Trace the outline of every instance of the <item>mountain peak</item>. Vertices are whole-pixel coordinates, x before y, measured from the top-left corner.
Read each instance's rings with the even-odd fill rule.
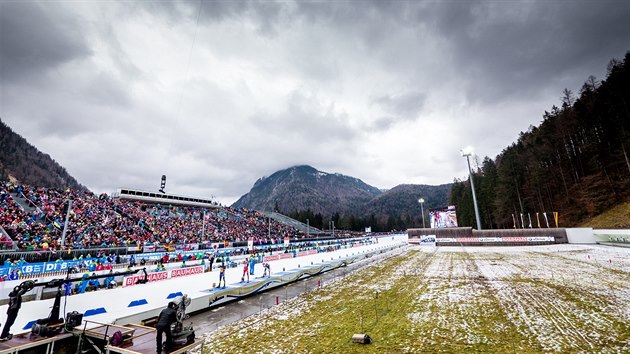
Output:
[[[437,186],[404,184],[383,191],[365,183],[360,179],[337,173],[322,172],[308,165],[297,165],[274,173],[257,181],[251,190],[231,206],[238,208],[247,208],[259,210],[274,211],[286,214],[310,212],[311,226],[318,215],[324,218],[331,218],[336,214],[347,220],[358,220],[354,217],[362,218],[381,230],[388,230],[404,227],[415,222],[421,223],[421,218],[418,197],[422,196],[426,200],[425,209],[447,205],[451,184]],[[307,217],[300,220],[305,222]],[[345,226],[352,228],[351,224]]]
[[[302,172],[306,172],[315,173],[319,172],[318,170],[313,167],[309,165],[296,165],[289,168],[287,169],[289,170],[293,170]]]
[[[343,213],[350,212],[359,206],[367,202],[381,193],[379,189],[369,185],[357,178],[347,176],[337,173],[329,173],[320,171],[309,165],[297,165],[276,172],[269,176],[259,179],[254,185],[250,192],[240,198],[232,207],[263,210],[276,210],[287,213],[297,210],[304,210],[308,209],[326,215],[331,215],[336,212]]]

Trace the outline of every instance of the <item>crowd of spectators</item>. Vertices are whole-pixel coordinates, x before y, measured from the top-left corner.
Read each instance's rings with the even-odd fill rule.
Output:
[[[60,251],[62,247],[62,233],[69,202],[71,206],[63,249],[158,246],[211,242],[246,242],[251,237],[256,245],[280,243],[284,237],[295,237],[299,234],[294,228],[271,219],[256,211],[244,209],[235,209],[227,207],[206,209],[198,207],[154,204],[113,198],[105,194],[97,195],[85,191],[39,188],[7,182],[0,182],[0,225],[7,232],[9,239],[0,240],[4,244],[15,243],[19,251]],[[29,212],[21,204],[28,206]]]

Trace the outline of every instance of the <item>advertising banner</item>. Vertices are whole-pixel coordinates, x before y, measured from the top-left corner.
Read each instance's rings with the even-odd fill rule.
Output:
[[[196,274],[200,274],[204,272],[204,266],[194,266],[192,267],[182,268],[178,268],[167,271],[148,273],[147,276],[148,281],[150,282],[191,275]],[[135,285],[136,281],[144,278],[144,274],[142,274],[123,278],[123,286],[130,286]]]
[[[149,282],[155,281],[164,280],[168,279],[168,272],[166,271],[161,271],[163,272],[149,273],[147,278]],[[123,286],[130,286],[135,285],[136,281],[142,279],[144,279],[144,274],[140,275],[136,275],[128,277],[125,277],[123,281]]]
[[[279,256],[277,255],[272,255],[268,256],[264,256],[263,260],[265,261],[263,262],[267,262],[277,260],[279,259]]]
[[[26,264],[16,266],[6,266],[0,267],[0,274],[4,275],[10,273],[14,269],[20,270],[23,275],[39,274],[43,272],[47,272],[66,271],[70,268],[75,266],[84,261],[85,260],[79,260],[75,261],[53,262]]]
[[[184,244],[179,244],[175,246],[175,250],[178,251],[186,251],[195,250],[199,249],[199,244],[197,243],[188,243]]]
[[[527,241],[532,242],[547,242],[551,241],[551,242],[555,241],[555,238],[553,237],[545,236],[543,237],[529,237],[528,236]]]
[[[555,238],[552,236],[540,236],[538,237],[491,237],[477,238],[473,237],[451,238],[437,238],[436,241],[442,243],[471,243],[486,242],[490,243],[493,242],[512,243],[521,242],[519,243],[528,242],[554,242]]]
[[[143,246],[143,252],[146,253],[158,252],[162,249],[156,247],[155,245],[152,245],[148,246]]]
[[[421,238],[421,243],[432,243],[436,242],[436,236],[434,235],[422,235]]]
[[[189,267],[177,269],[174,269],[170,271],[170,278],[172,278],[191,275],[196,274],[200,274],[204,272],[204,267],[202,266],[192,266],[194,267]]]

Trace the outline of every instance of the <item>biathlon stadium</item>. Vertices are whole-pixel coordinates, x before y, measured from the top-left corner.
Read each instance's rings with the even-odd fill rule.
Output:
[[[233,209],[205,199],[123,189],[111,196],[68,190],[62,191],[3,183],[0,192],[0,221],[3,247],[0,319],[5,330],[10,298],[19,292],[21,307],[0,344],[0,353],[156,353],[156,317],[172,303],[177,309],[177,318],[172,329],[175,342],[165,353],[282,352],[330,353],[347,352],[505,352],[524,353],[547,352],[625,352],[630,346],[630,284],[630,231],[550,228],[498,230],[475,230],[471,228],[426,228],[381,234],[315,229],[279,214]],[[293,298],[268,295],[268,306],[262,306],[263,295],[312,278],[318,281]],[[225,315],[252,299],[260,299],[260,309],[241,316]],[[195,327],[189,317],[210,318],[222,311],[222,319],[211,329]],[[221,271],[226,279],[219,283]]]

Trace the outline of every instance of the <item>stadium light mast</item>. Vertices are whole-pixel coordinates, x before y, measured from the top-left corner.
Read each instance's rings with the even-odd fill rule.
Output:
[[[72,200],[69,199],[68,202],[68,207],[65,219],[63,231],[62,230],[61,246],[64,247],[65,245],[65,239],[68,225],[69,219],[70,214],[72,206]]]
[[[161,180],[161,182],[159,192],[165,194],[166,180],[166,175],[162,175]]]
[[[206,210],[204,207],[202,218],[202,236],[201,240],[203,241],[205,237],[205,224],[206,214]]]
[[[420,203],[421,207],[422,218],[423,224],[423,228],[426,228],[425,223],[425,219],[423,207],[423,203],[425,202],[424,198],[419,198],[418,201]]]
[[[473,155],[473,150],[470,146],[460,150],[462,156],[466,157],[468,165],[470,184],[471,182],[471,187],[474,205],[477,227],[478,231],[482,229],[481,225],[476,196],[473,177],[472,172],[470,165],[469,157]]]

